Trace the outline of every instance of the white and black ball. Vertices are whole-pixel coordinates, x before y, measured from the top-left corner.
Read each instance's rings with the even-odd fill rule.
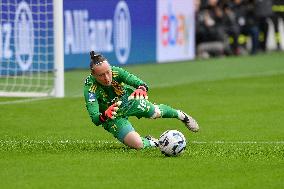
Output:
[[[184,136],[180,131],[174,130],[167,130],[160,136],[159,141],[159,147],[162,153],[167,156],[177,156],[184,152],[184,151],[186,148],[186,140]]]

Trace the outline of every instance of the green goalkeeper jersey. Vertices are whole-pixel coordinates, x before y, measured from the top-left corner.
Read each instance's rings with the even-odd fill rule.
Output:
[[[119,112],[118,111],[118,116],[123,116],[127,111],[131,105],[131,101],[128,101],[128,97],[138,86],[143,85],[147,85],[143,81],[134,75],[119,67],[111,66],[112,74],[112,81],[111,86],[104,86],[98,83],[94,77],[90,75],[86,78],[84,88],[84,95],[87,109],[92,121],[96,126],[102,124],[99,118],[100,114],[104,112],[109,106],[118,101],[122,101]]]

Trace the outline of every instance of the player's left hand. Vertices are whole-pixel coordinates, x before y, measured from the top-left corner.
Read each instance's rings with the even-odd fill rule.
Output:
[[[119,106],[120,106],[122,102],[120,101],[117,102],[113,104],[106,110],[104,114],[105,116],[106,117],[110,119],[115,119],[117,114],[118,109],[119,111]]]
[[[139,86],[128,98],[128,100],[130,100],[137,99],[135,100],[142,99],[148,99],[147,90],[145,86]]]
[[[104,113],[100,114],[99,118],[102,123],[106,121],[108,120],[106,119],[115,119],[117,114],[118,109],[119,111],[119,106],[123,103],[120,101],[119,101],[115,103],[108,107],[108,108]]]

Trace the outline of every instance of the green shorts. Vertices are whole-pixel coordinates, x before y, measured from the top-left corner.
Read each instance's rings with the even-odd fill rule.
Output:
[[[143,99],[141,100],[131,100],[130,103],[126,104],[120,108],[120,110],[117,115],[117,116],[118,117],[113,120],[109,120],[103,124],[104,129],[111,133],[116,138],[123,143],[123,141],[125,137],[129,132],[134,131],[135,131],[128,119],[129,116],[135,116],[139,118],[143,117],[150,118],[154,113],[154,105],[150,102],[147,100]]]
[[[113,120],[107,121],[107,122],[103,124],[104,129],[111,133],[111,134],[121,142],[123,143],[125,137],[129,132],[134,131],[135,131],[131,124],[128,120],[129,119],[120,117]]]

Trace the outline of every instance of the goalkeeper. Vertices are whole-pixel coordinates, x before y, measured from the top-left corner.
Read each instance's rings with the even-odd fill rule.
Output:
[[[121,142],[132,148],[139,149],[158,146],[157,139],[149,136],[147,137],[141,137],[134,129],[128,119],[129,116],[136,116],[138,119],[142,117],[155,119],[158,118],[176,118],[182,121],[188,129],[194,132],[197,132],[199,128],[197,122],[190,116],[180,110],[174,109],[164,104],[156,105],[150,102],[147,95],[148,88],[147,84],[137,77],[121,68],[113,66],[110,66],[106,58],[99,54],[95,54],[93,50],[90,54],[91,58],[90,66],[91,74],[85,79],[84,94],[87,109],[93,123],[98,126],[100,125]]]

